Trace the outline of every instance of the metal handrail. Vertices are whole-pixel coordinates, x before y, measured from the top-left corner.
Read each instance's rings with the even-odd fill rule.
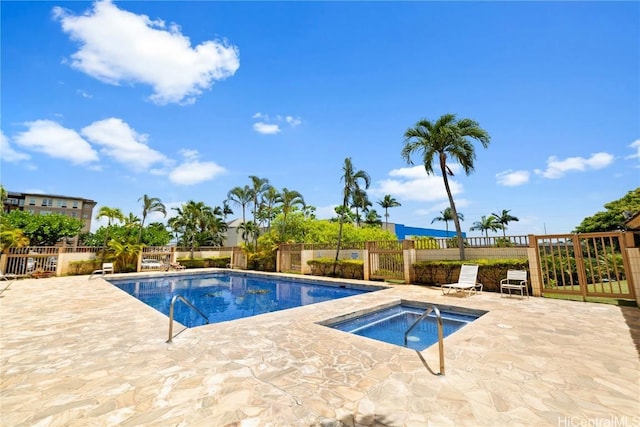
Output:
[[[171,343],[173,336],[172,330],[173,331],[174,307],[175,303],[178,299],[185,303],[199,314],[204,318],[207,324],[209,324],[209,320],[207,316],[201,312],[201,311],[185,298],[180,295],[174,295],[172,299],[170,304],[169,317],[169,338],[165,343]]]
[[[408,335],[417,325],[421,321],[429,315],[433,311],[435,312],[435,316],[437,321],[438,329],[439,358],[440,366],[440,371],[437,375],[445,375],[444,356],[443,331],[443,324],[441,314],[438,308],[434,305],[430,305],[427,309],[407,330],[404,335],[404,346],[407,347],[407,339]]]

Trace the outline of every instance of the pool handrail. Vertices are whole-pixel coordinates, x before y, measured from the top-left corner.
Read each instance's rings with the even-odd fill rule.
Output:
[[[169,337],[166,343],[172,343],[173,333],[174,309],[175,301],[180,300],[188,306],[194,310],[204,318],[207,324],[209,324],[209,320],[207,316],[201,312],[201,311],[185,298],[178,294],[173,296],[170,304],[169,315]]]
[[[443,324],[441,314],[437,306],[431,304],[427,309],[407,330],[404,335],[404,346],[407,347],[407,339],[408,335],[417,325],[421,321],[429,315],[433,310],[437,321],[438,331],[439,357],[440,367],[440,371],[437,375],[445,375],[444,355],[443,332]]]

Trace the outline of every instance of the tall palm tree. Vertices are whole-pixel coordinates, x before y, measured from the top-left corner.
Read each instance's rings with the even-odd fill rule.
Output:
[[[243,187],[237,186],[230,190],[227,194],[227,199],[226,201],[234,204],[242,208],[242,223],[246,222],[246,208],[251,202],[253,198],[253,193],[251,187],[246,185]]]
[[[99,210],[96,216],[96,219],[107,218],[108,223],[106,228],[104,242],[103,244],[102,257],[104,259],[111,226],[113,221],[124,222],[124,216],[120,208],[111,208],[107,206],[102,206]]]
[[[142,201],[143,207],[139,233],[138,238],[138,243],[140,243],[142,235],[142,231],[144,227],[145,221],[149,213],[158,212],[162,213],[166,218],[166,208],[159,198],[153,197],[149,197],[146,193],[137,201]]]
[[[339,226],[337,246],[335,260],[333,268],[333,275],[335,276],[339,255],[342,238],[343,228],[345,215],[344,212],[348,210],[355,194],[361,189],[360,184],[362,180],[365,189],[369,188],[371,181],[369,174],[362,170],[355,170],[350,157],[344,159],[343,170],[343,174],[340,180],[344,183],[343,192],[342,211],[343,213],[339,215]]]
[[[520,219],[514,216],[510,215],[510,210],[506,210],[504,209],[499,213],[492,213],[492,215],[496,217],[498,223],[501,224],[503,232],[503,238],[507,239],[506,238],[506,229],[509,222],[516,222]]]
[[[452,211],[450,207],[446,207],[443,211],[440,212],[440,216],[434,218],[431,223],[432,224],[436,221],[441,221],[445,222],[445,226],[447,235],[448,238],[448,223],[449,221],[453,221],[453,215]],[[464,216],[463,214],[458,212],[457,214],[458,218],[460,221],[464,221]]]
[[[488,239],[488,231],[490,230],[495,232],[503,226],[499,223],[497,218],[493,215],[488,216],[482,216],[480,220],[473,223],[472,227],[470,227],[470,231],[479,231],[484,234],[486,239]]]
[[[282,228],[281,232],[283,239],[286,235],[287,227],[287,218],[290,213],[299,205],[303,210],[305,206],[305,202],[302,194],[297,191],[293,190],[289,190],[285,187],[280,191],[279,195],[275,201],[281,205],[279,207],[283,215]]]
[[[275,216],[274,207],[280,197],[280,194],[275,187],[269,186],[263,196],[264,207],[264,211],[265,217],[267,221],[267,230],[270,231],[271,223]]]
[[[401,154],[407,164],[412,165],[411,155],[417,152],[421,155],[421,160],[428,175],[434,174],[434,158],[436,158],[441,172],[452,212],[457,234],[461,260],[465,259],[464,247],[461,227],[448,179],[453,173],[447,164],[449,158],[460,164],[466,175],[470,174],[474,169],[475,151],[472,143],[466,138],[470,138],[480,142],[485,149],[490,144],[490,136],[476,121],[466,118],[458,120],[454,114],[445,114],[434,122],[424,119],[417,122],[414,127],[407,129],[404,135],[405,141]]]
[[[388,210],[389,208],[398,207],[402,205],[394,198],[390,195],[386,194],[382,200],[378,200],[377,202],[385,211],[384,218],[385,216],[385,228],[388,228],[388,221],[389,215]]]
[[[258,230],[258,232],[252,233],[253,237],[253,244],[255,249],[257,246],[257,240],[259,233],[258,218],[258,211],[262,201],[263,196],[265,193],[271,186],[268,179],[264,178],[260,178],[252,175],[248,177],[252,180],[252,187],[251,187],[253,199],[252,201],[253,203],[253,221],[256,226],[256,230]]]

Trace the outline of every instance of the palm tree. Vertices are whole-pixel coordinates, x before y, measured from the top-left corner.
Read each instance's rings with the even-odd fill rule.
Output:
[[[269,186],[263,196],[264,210],[264,215],[267,221],[267,230],[270,231],[271,223],[275,216],[274,211],[274,207],[280,197],[280,193],[273,186]]]
[[[378,200],[377,202],[385,211],[384,218],[385,216],[385,229],[388,229],[388,221],[389,215],[388,210],[389,208],[398,207],[402,205],[394,198],[390,195],[386,194],[382,200]]]
[[[352,207],[355,208],[356,227],[359,227],[362,219],[360,213],[360,208],[362,211],[362,213],[367,213],[369,207],[373,205],[369,200],[366,191],[361,189],[357,189],[353,195],[352,203]]]
[[[251,187],[253,199],[253,221],[256,226],[257,232],[253,234],[253,241],[254,249],[257,245],[257,240],[259,233],[259,228],[257,216],[258,211],[262,201],[263,196],[266,192],[271,186],[268,179],[264,178],[260,178],[256,176],[249,176],[252,182],[252,187]]]
[[[377,213],[375,209],[373,209],[367,211],[367,216],[366,214],[365,222],[367,225],[374,226],[381,226],[382,223],[380,215]]]
[[[514,216],[510,215],[510,210],[507,210],[503,209],[499,214],[495,213],[492,213],[493,216],[495,216],[498,223],[501,224],[503,232],[503,238],[507,239],[506,238],[506,229],[509,222],[516,222],[520,219]]]
[[[280,192],[276,202],[280,204],[279,208],[281,209],[283,216],[282,226],[283,228],[281,231],[282,238],[284,238],[286,234],[287,228],[287,218],[289,214],[294,210],[296,206],[300,206],[304,210],[305,203],[304,199],[301,193],[297,191],[293,190],[288,190],[285,186]]]
[[[440,216],[433,219],[431,223],[432,224],[436,221],[441,221],[445,222],[445,226],[447,235],[448,238],[448,222],[453,220],[453,216],[452,211],[450,207],[446,207],[443,211],[440,212]],[[458,218],[460,221],[464,221],[464,215],[461,213],[457,213]]]
[[[135,237],[135,228],[139,228],[142,230],[140,217],[139,218],[130,212],[128,216],[123,219],[124,226],[127,230],[127,238],[128,240],[131,236],[132,233]],[[140,243],[140,237],[139,235],[137,243]]]
[[[488,241],[488,230],[494,231],[494,232],[503,227],[498,221],[498,219],[493,215],[487,216],[482,216],[480,221],[477,221],[473,223],[472,227],[470,227],[470,231],[479,231],[485,234],[485,237]]]
[[[150,197],[145,194],[140,198],[138,199],[139,203],[141,200],[143,203],[142,218],[140,225],[140,229],[138,237],[138,243],[140,243],[142,235],[142,231],[148,214],[154,212],[161,212],[166,218],[166,208],[159,198],[154,197]]]
[[[253,199],[253,192],[251,188],[247,184],[243,187],[236,186],[228,192],[226,202],[229,203],[229,202],[241,207],[242,211],[242,223],[246,223],[246,207],[250,204]]]
[[[105,236],[103,246],[102,257],[104,260],[110,229],[113,221],[118,220],[116,221],[123,222],[124,220],[124,216],[122,212],[119,208],[111,208],[107,206],[102,206],[99,210],[96,216],[96,220],[104,217],[107,218],[108,222],[105,233]]]
[[[480,142],[484,148],[488,147],[491,138],[486,131],[480,127],[476,121],[466,118],[457,120],[455,114],[444,114],[435,123],[425,119],[418,121],[414,127],[408,129],[404,134],[405,142],[401,154],[407,164],[412,165],[411,155],[417,152],[421,154],[421,159],[428,174],[434,174],[434,158],[436,158],[441,172],[449,201],[457,234],[461,260],[465,259],[463,239],[460,223],[448,179],[453,173],[447,164],[449,157],[460,164],[466,175],[470,174],[474,169],[475,151],[472,143],[466,138],[470,138]]]
[[[333,270],[333,275],[335,276],[339,255],[342,238],[343,228],[345,215],[344,212],[348,210],[355,194],[361,189],[360,184],[360,180],[365,184],[365,190],[369,188],[371,180],[369,174],[362,170],[355,171],[350,156],[344,159],[343,173],[341,180],[344,184],[343,191],[342,214],[339,215],[339,228],[336,255]]]
[[[201,202],[188,201],[179,208],[173,208],[178,214],[169,220],[169,225],[176,233],[180,235],[179,243],[190,248],[190,253],[191,259],[193,259],[195,247],[212,244],[222,245],[222,234],[226,229],[226,225],[220,215],[222,209],[218,208],[214,209]]]

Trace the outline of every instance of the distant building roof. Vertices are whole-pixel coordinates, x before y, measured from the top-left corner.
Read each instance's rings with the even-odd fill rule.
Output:
[[[640,211],[634,215],[629,218],[625,223],[625,224],[629,229],[634,230],[640,230]]]

